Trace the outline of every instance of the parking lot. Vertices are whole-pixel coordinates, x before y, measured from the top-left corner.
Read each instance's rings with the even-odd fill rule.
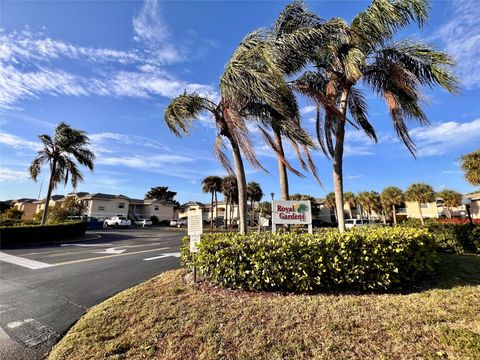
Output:
[[[1,249],[0,257],[0,359],[41,359],[68,329],[87,309],[122,290],[135,285],[167,270],[179,267],[179,255],[181,240],[186,232],[155,227],[112,229],[104,229],[87,232],[85,239],[58,244],[32,246],[15,249]]]

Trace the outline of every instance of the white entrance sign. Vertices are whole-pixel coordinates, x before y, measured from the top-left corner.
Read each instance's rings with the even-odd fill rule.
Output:
[[[203,232],[203,223],[202,212],[203,211],[199,210],[189,212],[188,217],[188,234],[190,237],[190,252],[198,252],[197,246],[201,239],[201,235]]]
[[[299,201],[292,200],[288,201],[284,200],[280,200],[276,201],[272,201],[272,232],[276,232],[276,224],[295,224],[308,225],[309,233],[312,233],[312,227],[311,204],[309,200],[297,200]]]

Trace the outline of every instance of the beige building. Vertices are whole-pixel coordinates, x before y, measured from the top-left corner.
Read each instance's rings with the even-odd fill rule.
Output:
[[[32,220],[37,210],[37,206],[36,201],[35,199],[23,198],[22,199],[14,200],[12,203],[15,208],[23,212],[21,219],[24,220]]]
[[[480,192],[476,192],[474,193],[465,195],[465,197],[471,200],[470,211],[472,218],[476,219],[480,219]]]
[[[134,216],[135,218],[148,219],[152,216],[156,216],[160,221],[168,221],[174,219],[174,204],[154,199],[129,199],[129,216]]]

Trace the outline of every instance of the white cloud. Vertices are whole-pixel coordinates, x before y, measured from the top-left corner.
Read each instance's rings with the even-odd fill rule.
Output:
[[[461,79],[463,85],[467,88],[478,88],[480,83],[480,7],[478,1],[472,0],[456,0],[451,2],[452,10],[448,15],[449,20],[440,27],[431,38],[442,42],[446,52],[454,57],[457,61],[456,71]]]
[[[136,135],[131,135],[116,133],[105,132],[99,133],[90,134],[89,138],[96,152],[103,152],[110,153],[114,151],[106,148],[108,143],[115,142],[126,145],[131,145],[145,147],[153,149],[163,150],[170,151],[170,148],[159,141],[145,137]],[[99,147],[103,149],[103,151],[99,151]]]
[[[317,108],[317,107],[313,105],[309,105],[309,106],[302,107],[300,110],[301,113],[304,114],[308,114],[314,112],[316,112]]]
[[[420,127],[412,129],[410,133],[417,146],[418,156],[435,156],[449,153],[454,150],[469,147],[473,148],[478,147],[480,136],[480,118],[470,122],[462,123],[453,121],[442,123],[436,123],[429,127]]]
[[[0,134],[0,144],[1,144],[17,149],[27,149],[37,151],[41,149],[41,145],[40,142],[37,142],[29,141],[18,136],[11,134],[3,132],[1,133]]]
[[[133,18],[134,40],[141,42],[145,41],[149,43],[157,43],[166,39],[169,35],[169,30],[161,16],[159,6],[157,0],[146,0],[138,14]]]
[[[196,161],[194,158],[181,155],[165,154],[160,154],[162,155],[146,156],[139,155],[120,157],[122,156],[108,157],[101,157],[95,162],[99,164],[110,165],[120,165],[128,167],[150,170],[161,168],[165,166],[169,166],[170,164],[189,163]]]
[[[0,167],[0,182],[11,182],[24,181],[28,179],[29,177],[27,172],[25,171],[20,171],[9,168],[4,167]]]
[[[353,180],[358,179],[363,177],[363,175],[348,175],[344,178],[347,180]]]

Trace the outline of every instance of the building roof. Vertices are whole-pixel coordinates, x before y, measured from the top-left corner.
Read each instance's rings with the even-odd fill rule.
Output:
[[[81,198],[85,200],[90,199],[98,199],[111,200],[116,198],[116,195],[101,193],[90,193],[86,195]]]
[[[26,198],[23,198],[15,200],[11,201],[14,203],[32,203],[36,201],[36,199]]]
[[[478,192],[476,192],[464,195],[464,197],[468,198],[472,200],[480,200],[480,191]]]

